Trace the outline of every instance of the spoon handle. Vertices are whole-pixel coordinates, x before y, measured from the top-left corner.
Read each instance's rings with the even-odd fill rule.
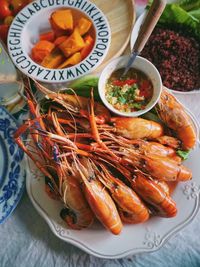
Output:
[[[152,4],[142,25],[139,31],[139,34],[132,50],[132,52],[137,52],[135,53],[140,54],[151,34],[161,15],[166,5],[166,1],[164,0],[154,0]]]

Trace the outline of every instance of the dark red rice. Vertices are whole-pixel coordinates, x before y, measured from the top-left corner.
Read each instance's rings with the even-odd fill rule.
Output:
[[[143,50],[141,56],[145,57],[155,65],[159,71],[162,78],[163,84],[168,88],[180,91],[189,91],[195,89],[200,89],[200,45],[198,41],[191,36],[187,36],[181,31],[176,31],[159,27],[156,27]]]

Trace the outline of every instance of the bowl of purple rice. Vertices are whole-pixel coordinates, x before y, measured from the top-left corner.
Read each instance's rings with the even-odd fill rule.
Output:
[[[189,29],[184,28],[179,25],[157,25],[151,35],[143,50],[140,55],[148,60],[153,63],[158,70],[161,76],[163,85],[167,88],[175,93],[189,94],[195,92],[195,93],[200,92],[200,41],[194,36],[192,34]],[[135,24],[131,36],[131,48],[132,48],[137,37],[139,29],[146,15],[146,10],[138,19]]]

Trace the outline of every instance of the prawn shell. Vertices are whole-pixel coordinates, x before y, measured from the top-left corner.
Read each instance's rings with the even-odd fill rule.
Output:
[[[172,159],[165,157],[161,157],[150,155],[144,160],[144,168],[148,171],[148,175],[149,174],[156,178],[160,180],[169,181],[186,181],[191,179],[192,177],[192,173],[190,169],[183,165],[181,165]]]
[[[150,216],[149,215],[149,211],[148,213],[148,217],[146,217],[142,222],[137,216],[136,217],[134,213],[129,213],[125,211],[119,209],[119,211],[120,217],[123,222],[127,224],[130,224],[143,223],[148,220]]]
[[[183,148],[187,150],[191,149],[195,146],[197,137],[196,135],[196,131],[192,120],[185,110],[185,108],[177,101],[175,97],[165,90],[163,90],[159,101],[158,102],[158,108],[157,110],[160,117],[167,126],[175,131],[178,137],[182,142],[183,144]]]
[[[88,204],[81,189],[80,183],[76,179],[75,177],[69,176],[68,176],[66,180],[62,183],[63,200],[67,207],[71,210],[74,215],[75,219],[74,220],[74,225],[72,222],[73,220],[69,220],[68,216],[68,220],[64,220],[67,222],[71,221],[70,225],[68,225],[72,228],[76,229],[80,229],[88,227],[93,223],[95,217]]]
[[[96,181],[92,182],[90,186],[87,186],[84,182],[83,188],[86,198],[91,208],[96,216],[99,220],[105,227],[106,228],[114,234],[116,235],[120,234],[121,231],[123,226],[117,210],[116,206],[114,202],[109,194],[100,182]]]
[[[111,120],[114,124],[117,134],[121,135],[129,139],[138,139],[149,138],[151,139],[159,137],[163,135],[163,126],[160,124],[156,122],[139,118],[126,118],[116,117],[111,119]]]
[[[50,93],[52,94],[48,94],[48,97],[55,101],[57,100],[55,99],[61,100],[79,110],[81,115],[88,117],[88,107],[90,102],[88,98],[80,96],[74,95],[65,94],[61,93]],[[105,123],[110,121],[111,116],[109,110],[101,104],[97,102],[94,102],[94,105],[95,115]]]
[[[135,191],[140,195],[142,199],[154,207],[156,211],[156,214],[158,214],[163,217],[172,217],[176,216],[177,212],[176,204],[172,199],[162,188],[159,184],[147,178],[141,174],[138,173],[132,183],[132,186]]]
[[[108,189],[111,195],[118,207],[120,212],[120,216],[124,222],[123,217],[128,217],[124,215],[129,213],[129,219],[131,218],[128,223],[138,223],[147,221],[149,218],[149,212],[147,208],[138,196],[130,187],[125,184],[120,180],[109,173],[103,165],[102,167],[105,173],[98,176],[100,180]],[[121,215],[123,214],[124,216]]]
[[[190,169],[174,160],[168,157],[163,157],[155,155],[142,155],[133,151],[125,151],[126,155],[124,156],[124,160],[131,163],[131,164],[139,169],[143,172],[159,180],[168,182],[169,181],[186,181],[191,179],[192,177],[192,172]]]
[[[167,147],[157,142],[155,142],[151,141],[151,142],[140,139],[138,140],[134,140],[132,141],[133,147],[141,153],[145,155],[150,155],[148,154],[155,155],[166,157],[172,157],[176,156],[176,152],[173,148],[169,147]]]
[[[156,138],[156,141],[163,145],[170,147],[174,149],[179,149],[181,145],[181,141],[176,138],[171,136],[163,135],[163,136]]]
[[[139,223],[147,221],[149,218],[149,212],[147,208],[138,196],[131,188],[126,188],[124,191],[122,187],[121,191],[119,188],[118,190],[118,194],[112,194],[113,199],[114,199],[122,211],[128,214],[130,214],[132,221],[130,222],[135,223]]]

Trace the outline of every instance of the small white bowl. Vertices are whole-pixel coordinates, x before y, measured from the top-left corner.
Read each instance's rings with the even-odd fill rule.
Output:
[[[125,68],[129,59],[129,56],[123,56],[118,58],[117,58],[112,61],[105,67],[100,76],[98,87],[100,97],[103,102],[108,109],[114,113],[118,115],[129,117],[136,117],[141,115],[147,112],[155,106],[159,99],[161,94],[162,88],[162,83],[160,75],[158,71],[154,65],[149,61],[144,58],[137,56],[133,64],[132,63],[132,67],[146,74],[151,81],[153,85],[153,95],[151,100],[147,105],[145,109],[137,111],[131,112],[122,112],[114,108],[107,100],[105,96],[105,87],[108,80],[113,72],[118,69]]]
[[[99,8],[93,3],[87,0],[82,1],[59,1],[37,0],[28,5],[17,14],[11,25],[9,30],[7,43],[10,56],[16,66],[26,75],[41,82],[48,83],[59,84],[74,80],[95,70],[101,63],[104,59],[109,49],[111,40],[111,30],[107,18]],[[49,20],[51,14],[56,10],[61,9],[62,8],[66,8],[78,11],[82,13],[92,21],[95,33],[95,43],[92,50],[88,56],[78,64],[68,68],[60,69],[50,69],[43,67],[32,60],[30,56],[31,49],[38,40],[40,33],[49,31],[51,28]]]

